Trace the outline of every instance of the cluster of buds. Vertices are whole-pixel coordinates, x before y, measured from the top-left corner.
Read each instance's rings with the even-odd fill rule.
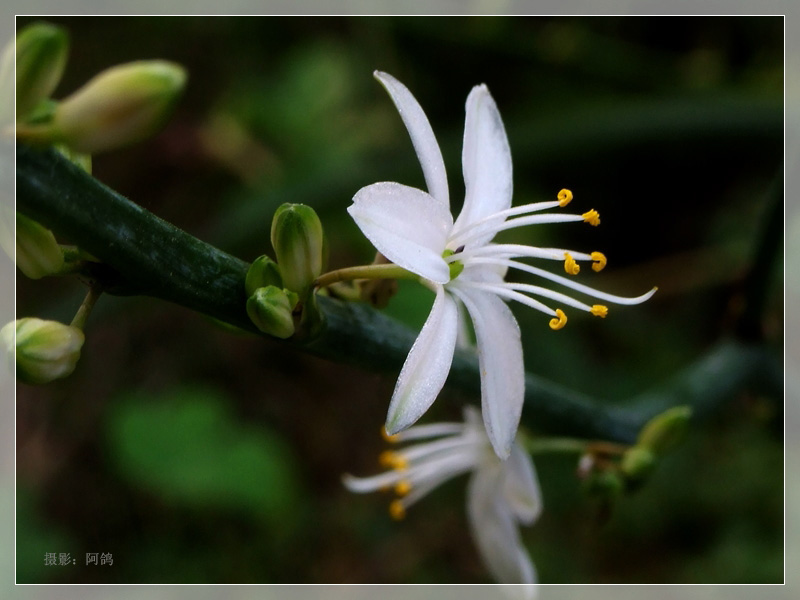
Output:
[[[578,466],[578,476],[584,481],[588,492],[605,499],[612,499],[625,491],[631,491],[639,487],[653,471],[659,459],[677,445],[685,435],[692,412],[688,406],[675,406],[657,415],[648,421],[641,430],[634,445],[627,447],[600,443],[591,445],[581,457]]]
[[[247,297],[247,314],[260,331],[279,338],[286,339],[296,334],[299,328],[312,326],[318,319],[313,292],[313,284],[325,267],[327,250],[324,233],[320,219],[312,208],[301,204],[285,203],[274,214],[271,229],[271,241],[277,261],[263,255],[256,259],[249,268],[245,282],[245,289]]]
[[[61,79],[66,63],[68,51],[68,39],[64,30],[54,25],[36,22],[22,30],[17,36],[16,53],[16,88],[17,92],[16,129],[17,138],[32,144],[66,146],[72,153],[89,154],[106,151],[137,142],[151,136],[162,127],[185,85],[186,73],[180,65],[163,60],[137,61],[112,67],[99,73],[79,89],[63,100],[55,101],[50,97]]]

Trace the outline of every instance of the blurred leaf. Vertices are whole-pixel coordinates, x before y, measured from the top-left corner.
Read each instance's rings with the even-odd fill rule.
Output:
[[[52,576],[62,574],[58,571],[68,567],[45,566],[44,558],[46,553],[71,553],[72,558],[81,558],[75,552],[76,547],[73,539],[59,528],[50,526],[45,522],[36,508],[36,499],[28,490],[19,489],[17,493],[16,514],[16,583],[21,584],[40,583],[48,581]],[[14,498],[3,493],[3,508],[13,512],[13,503],[6,507],[6,499],[10,500]]]
[[[279,521],[294,508],[299,492],[290,453],[276,434],[238,423],[227,409],[224,399],[218,394],[202,388],[184,388],[171,391],[156,399],[137,393],[127,396],[113,406],[107,425],[108,440],[112,456],[123,476],[131,482],[159,496],[168,503],[207,508],[244,509],[270,522]]]

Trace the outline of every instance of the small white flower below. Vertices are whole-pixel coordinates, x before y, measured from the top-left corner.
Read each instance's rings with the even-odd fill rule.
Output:
[[[531,458],[517,442],[513,444],[509,458],[503,462],[496,456],[485,432],[479,412],[474,407],[466,407],[464,423],[443,423],[415,426],[388,438],[393,443],[420,440],[399,450],[383,452],[379,462],[392,470],[371,477],[361,478],[345,475],[342,481],[351,492],[362,493],[391,489],[399,496],[391,502],[389,509],[392,518],[402,519],[409,507],[445,481],[465,473],[471,473],[467,494],[467,513],[473,538],[486,566],[499,583],[535,584],[537,580],[535,568],[522,542],[517,528],[519,524],[532,525],[542,511],[541,493]],[[532,585],[524,591],[529,598],[535,591]]]

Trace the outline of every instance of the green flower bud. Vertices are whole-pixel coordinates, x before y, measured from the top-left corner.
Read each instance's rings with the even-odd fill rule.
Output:
[[[16,263],[20,270],[29,278],[36,279],[59,272],[64,264],[63,253],[52,232],[36,222],[17,212],[16,217]]]
[[[245,284],[246,295],[249,297],[253,295],[258,288],[269,286],[283,287],[281,277],[277,263],[264,254],[253,262],[248,270],[246,277]]]
[[[638,437],[637,446],[645,448],[656,454],[662,454],[677,445],[685,435],[692,412],[691,408],[687,406],[678,406],[669,409],[649,420],[641,430]]]
[[[621,462],[621,469],[624,475],[629,478],[635,480],[639,480],[645,478],[654,468],[656,461],[654,454],[646,448],[635,446],[630,448],[623,454]]]
[[[273,218],[271,230],[271,240],[277,259],[284,286],[290,290],[303,294],[322,272],[325,260],[325,247],[324,234],[321,222],[313,209],[307,205],[286,203],[279,207]]]
[[[52,141],[65,143],[78,152],[95,153],[138,142],[152,135],[160,129],[172,111],[173,107],[185,84],[186,74],[182,66],[166,61],[138,61],[110,68],[98,74],[81,88],[59,104],[55,111],[52,122],[47,126]]]
[[[621,495],[624,490],[624,484],[621,478],[616,472],[610,471],[595,471],[590,474],[586,481],[585,486],[586,491],[590,494],[604,498],[615,498]]]
[[[249,317],[260,331],[279,338],[285,339],[291,337],[295,331],[294,321],[292,312],[297,300],[297,295],[271,285],[257,289],[249,298],[246,307]]]
[[[67,33],[63,28],[47,23],[33,23],[21,30],[16,37],[16,119],[23,120],[40,101],[49,97],[55,89],[61,78],[66,64],[69,43]]]
[[[84,342],[84,333],[76,327],[53,321],[48,321],[35,318],[23,318],[6,324],[0,331],[0,339],[8,347],[10,357],[16,355],[16,373],[19,380],[26,383],[41,384],[65,377],[72,373],[80,356],[80,351]]]

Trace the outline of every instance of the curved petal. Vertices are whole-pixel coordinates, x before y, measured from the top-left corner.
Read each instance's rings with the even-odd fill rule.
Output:
[[[541,492],[533,462],[529,454],[522,449],[518,444],[514,444],[511,454],[504,464],[505,472],[505,478],[503,488],[503,495],[516,519],[527,525],[531,524],[540,516],[543,506]]]
[[[392,182],[383,182],[367,186],[357,192],[348,211],[364,234],[381,253],[392,262],[410,271],[437,283],[446,283],[450,278],[449,268],[442,256],[445,248],[447,235],[452,225],[452,218],[448,209],[432,199],[430,195],[420,190]]]
[[[487,434],[498,457],[505,459],[510,455],[520,418],[524,399],[525,378],[520,330],[515,318],[508,307],[497,295],[472,288],[459,288],[455,282],[449,287],[464,303],[472,319],[475,331],[481,377],[482,412]]]
[[[497,107],[486,86],[482,85],[473,88],[467,99],[465,128],[462,155],[462,166],[466,189],[464,206],[456,222],[454,233],[479,220],[510,207],[513,193],[511,155],[507,136]],[[489,233],[474,240],[471,244],[482,244],[491,239],[494,234]]]
[[[514,517],[499,490],[503,488],[505,476],[503,465],[499,460],[493,463],[488,463],[475,471],[469,482],[467,494],[467,512],[472,535],[483,561],[498,583],[530,584],[524,589],[524,597],[529,598],[535,597],[537,578],[535,568],[521,540]]]
[[[384,72],[375,71],[374,75],[387,91],[391,97],[408,131],[422,168],[429,193],[449,210],[449,195],[445,167],[440,149],[428,120],[422,108],[408,89],[394,77]]]
[[[442,388],[447,378],[453,358],[457,336],[458,314],[455,300],[446,293],[442,286],[438,286],[437,295],[430,314],[420,333],[411,349],[400,373],[388,411],[386,426],[387,434],[392,435],[408,427],[418,420],[431,405]]]

